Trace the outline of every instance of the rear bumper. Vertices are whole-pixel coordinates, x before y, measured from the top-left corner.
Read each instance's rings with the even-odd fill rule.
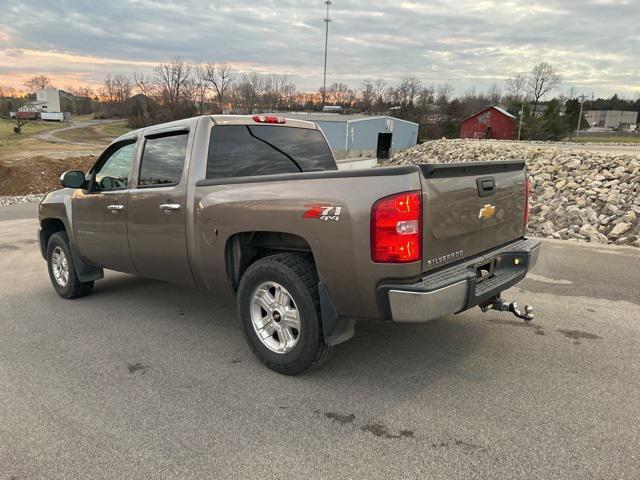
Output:
[[[379,286],[378,291],[379,304],[383,318],[399,322],[423,322],[463,311],[482,303],[522,280],[537,261],[540,249],[540,241],[533,238],[524,238],[474,257],[469,258],[458,264],[431,272],[423,277],[420,282],[411,284],[385,283]],[[491,266],[491,275],[478,282],[477,270],[480,266]]]

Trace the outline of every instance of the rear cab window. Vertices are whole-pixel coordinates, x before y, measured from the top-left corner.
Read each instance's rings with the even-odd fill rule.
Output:
[[[206,178],[211,179],[322,171],[336,170],[335,161],[324,137],[320,130],[268,125],[225,125],[212,127],[208,154]]]

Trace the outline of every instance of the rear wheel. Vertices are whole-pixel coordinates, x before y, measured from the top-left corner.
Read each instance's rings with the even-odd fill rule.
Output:
[[[248,268],[241,280],[238,293],[238,310],[246,340],[256,356],[268,367],[282,374],[297,374],[319,365],[327,359],[333,348],[325,344],[322,330],[318,291],[318,277],[311,257],[305,254],[291,253],[271,255],[257,261]]]
[[[69,299],[75,298],[87,295],[93,290],[94,282],[81,282],[77,277],[70,249],[67,233],[62,231],[54,234],[50,237],[47,247],[47,264],[51,282],[58,295],[64,298]]]

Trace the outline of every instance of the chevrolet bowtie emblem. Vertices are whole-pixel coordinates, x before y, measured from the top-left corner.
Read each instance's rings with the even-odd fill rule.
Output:
[[[486,218],[490,218],[494,216],[496,211],[496,207],[490,204],[486,204],[480,209],[478,217],[479,219]]]

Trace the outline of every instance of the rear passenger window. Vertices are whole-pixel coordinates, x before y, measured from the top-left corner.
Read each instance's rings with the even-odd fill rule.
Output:
[[[207,163],[207,179],[253,176],[315,171],[336,170],[335,162],[325,139],[320,130],[262,125],[250,126],[216,126],[212,128]]]
[[[170,186],[179,183],[182,173],[185,160],[188,137],[188,132],[181,132],[164,135],[147,137],[145,143],[144,149],[141,162],[138,186]]]

